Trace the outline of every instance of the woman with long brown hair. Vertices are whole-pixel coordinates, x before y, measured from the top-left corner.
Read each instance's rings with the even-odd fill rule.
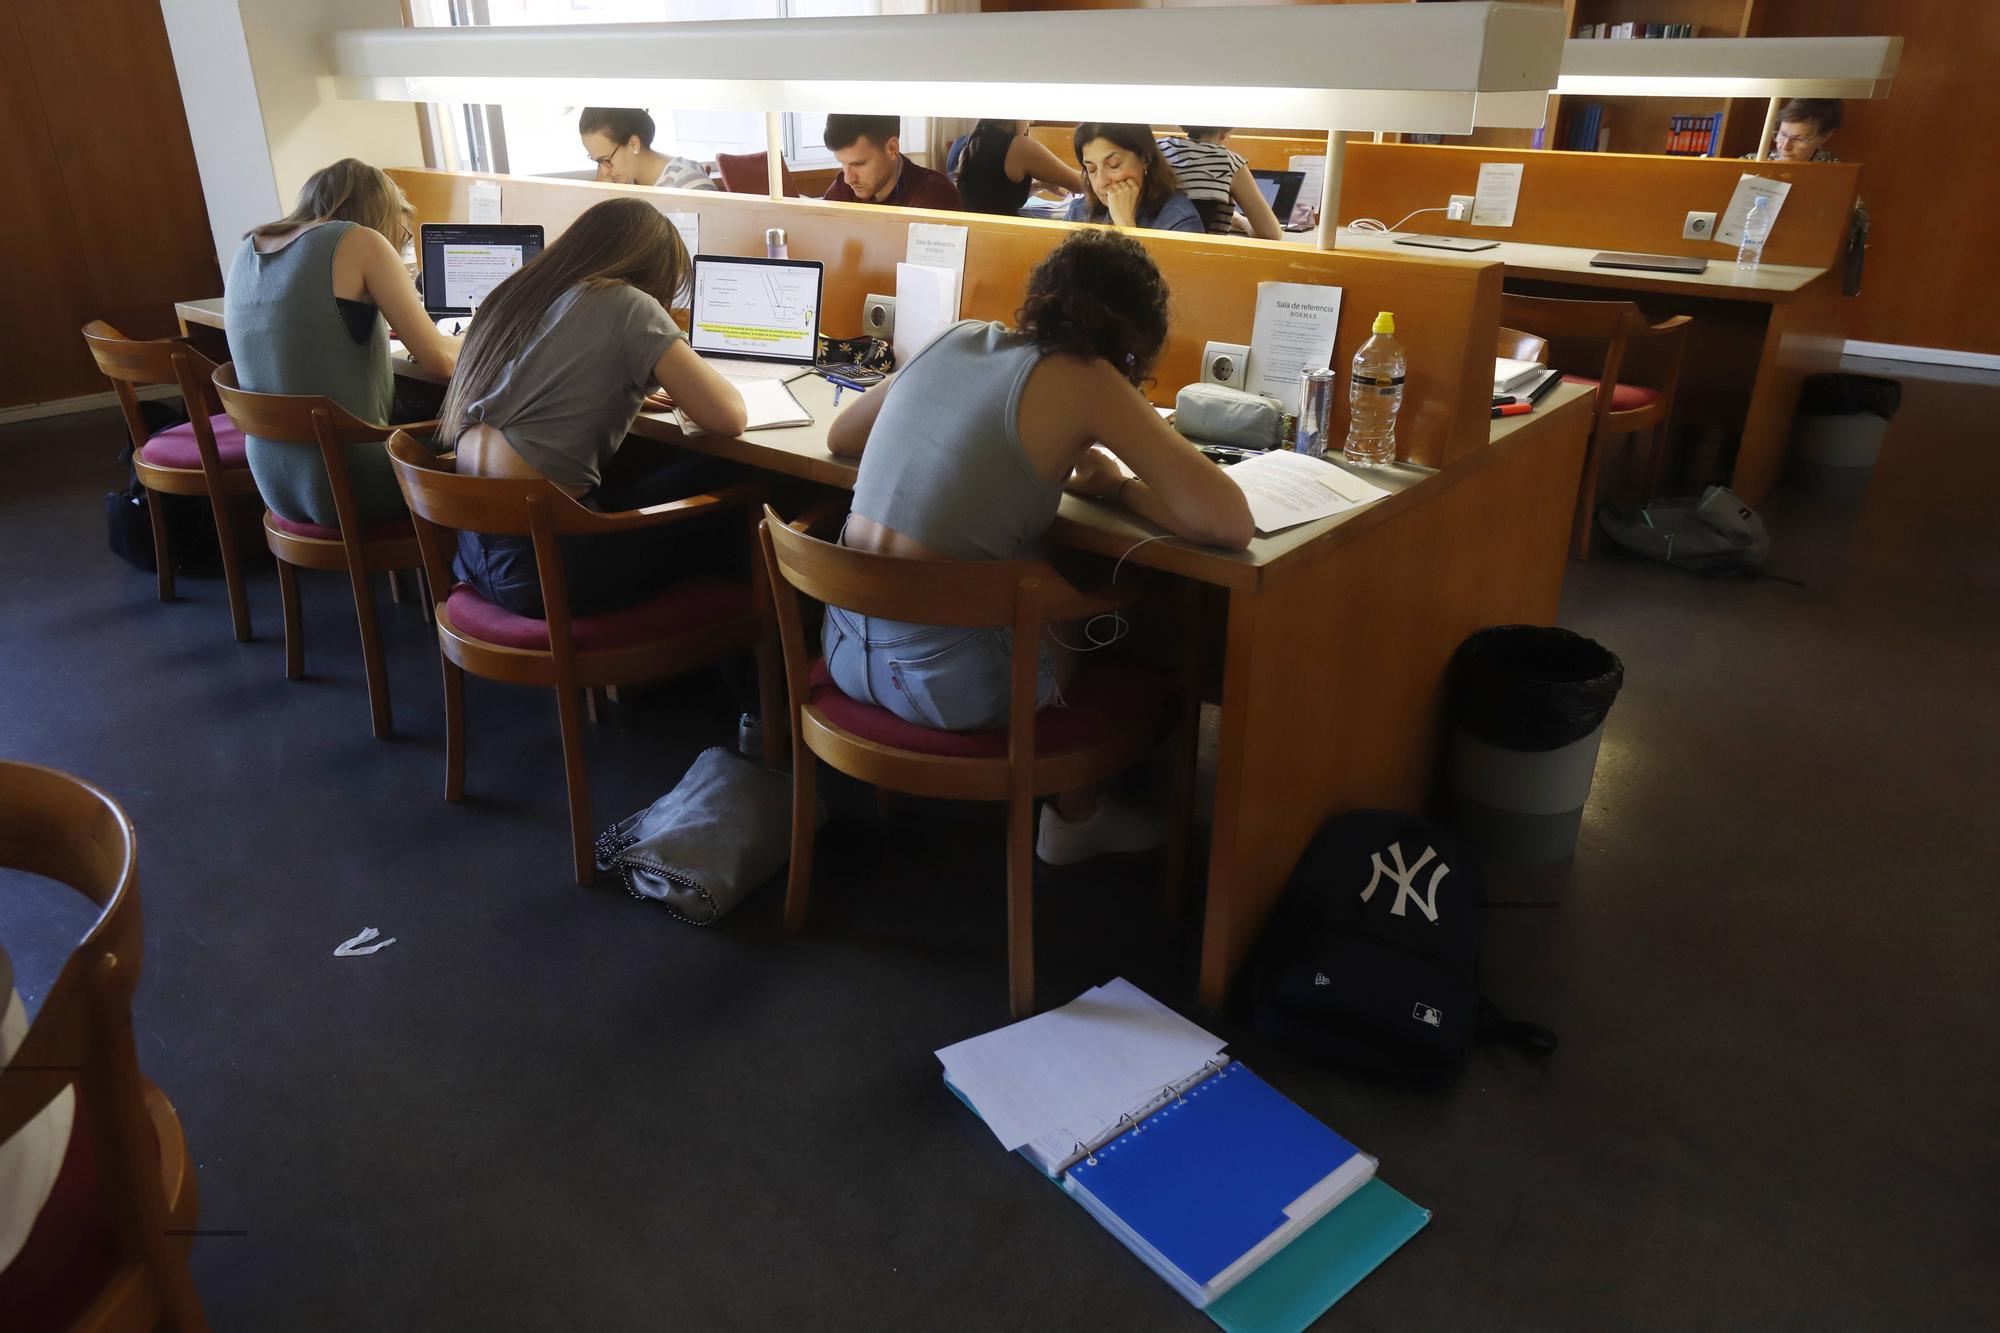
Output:
[[[738,389],[696,356],[668,311],[689,280],[691,262],[675,228],[648,201],[621,197],[588,208],[552,245],[492,290],[469,331],[440,418],[439,442],[456,450],[461,474],[544,478],[591,507],[607,512],[643,507],[703,492],[728,468],[706,457],[673,451],[664,460],[650,450],[620,451],[649,392],[661,388],[702,430],[732,436],[745,429],[747,415]],[[741,535],[691,523],[624,534],[565,539],[563,554],[574,612],[593,614],[646,599],[703,562],[727,557]],[[528,538],[461,533],[456,572],[486,598],[522,615],[543,615],[536,561]]]
[[[1192,202],[1180,191],[1174,170],[1164,158],[1147,125],[1113,123],[1083,123],[1076,129],[1073,143],[1077,159],[1083,170],[1083,194],[1072,203],[1069,220],[1112,224],[1126,229],[1134,227],[1200,233],[1206,229]]]
[[[391,326],[420,365],[441,378],[453,374],[457,342],[438,333],[411,281],[401,253],[410,240],[411,206],[400,188],[382,170],[352,158],[333,163],[306,180],[292,213],[248,232],[229,269],[224,323],[240,386],[256,393],[325,395],[362,420],[383,425],[393,421],[396,386],[387,342]],[[339,525],[323,465],[316,450],[248,437],[246,458],[266,504],[282,518],[333,527]],[[347,469],[364,521],[399,519],[406,510],[382,445],[358,444],[347,447]]]

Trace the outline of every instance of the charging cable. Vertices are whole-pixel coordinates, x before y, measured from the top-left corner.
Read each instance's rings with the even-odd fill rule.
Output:
[[[1404,223],[1421,214],[1450,211],[1450,205],[1440,207],[1424,208],[1413,211],[1397,221],[1393,226],[1385,225],[1376,219],[1367,217],[1355,219],[1343,226],[1342,230],[1354,232],[1383,233],[1392,233],[1400,229]]]
[[[1072,645],[1062,640],[1051,630],[1045,629],[1051,640],[1071,652],[1082,653],[1110,647],[1130,634],[1130,626],[1119,610],[1097,614],[1085,623],[1084,630],[1087,646]],[[1137,550],[1148,543],[1168,538],[1173,534],[1161,533],[1141,539],[1126,550],[1115,562],[1110,581],[1111,587],[1116,585],[1118,575],[1125,561]],[[1099,630],[1099,622],[1108,622],[1107,628]]]

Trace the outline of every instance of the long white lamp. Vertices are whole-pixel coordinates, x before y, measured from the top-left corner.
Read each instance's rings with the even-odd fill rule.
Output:
[[[1873,99],[1888,96],[1904,40],[1900,37],[1811,37],[1655,40],[1572,39],[1565,41],[1557,90],[1562,95],[1581,94],[1696,97],[1761,97],[1770,99],[1760,145],[1768,145],[1783,101],[1789,98]]]
[[[1261,125],[1330,131],[1320,244],[1331,246],[1343,131],[1387,130],[1462,135],[1477,126],[1530,127],[1541,124],[1564,42],[1560,9],[1511,3],[1403,4],[1205,9],[1062,11],[545,27],[472,27],[344,31],[333,37],[332,78],[336,95],[370,100],[624,104],[723,110],[837,112]],[[774,142],[771,182],[780,181]]]

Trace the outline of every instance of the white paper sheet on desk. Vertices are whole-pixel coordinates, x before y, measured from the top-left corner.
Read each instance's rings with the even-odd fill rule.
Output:
[[[961,305],[969,228],[962,225],[911,223],[908,229],[906,263],[946,269],[955,275],[949,309],[952,320],[956,320]]]
[[[1331,463],[1287,450],[1275,449],[1234,464],[1223,471],[1247,496],[1257,532],[1266,535],[1336,514],[1386,496],[1388,492]]]
[[[1514,223],[1525,166],[1521,163],[1487,163],[1480,166],[1470,223],[1476,226],[1511,227]]]
[[[1296,414],[1300,409],[1301,371],[1329,366],[1335,345],[1342,294],[1340,287],[1307,283],[1259,282],[1247,369],[1248,389],[1277,399],[1288,413]]]
[[[1325,162],[1324,155],[1296,155],[1288,157],[1288,169],[1303,174],[1301,187],[1295,203],[1295,215],[1299,206],[1307,206],[1316,211],[1322,203]],[[1279,219],[1283,223],[1290,219]]]
[[[802,406],[784,381],[775,379],[732,381],[742,396],[748,417],[746,431],[810,425],[814,419],[810,412]],[[682,412],[677,412],[677,422],[683,432],[693,436],[704,432]]]
[[[955,1087],[968,1099],[1005,1148],[1011,1151],[1032,1140],[1118,1111],[1144,1093],[1185,1078],[1222,1050],[1226,1044],[1120,978],[1086,993],[1065,1006],[936,1051]]]
[[[679,233],[689,256],[700,254],[700,215],[695,212],[661,210]]]
[[[1780,212],[1791,187],[1789,182],[1745,173],[1741,176],[1729,202],[1720,218],[1713,238],[1716,242],[1730,246],[1740,246],[1743,238],[1743,227],[1753,200],[1758,195],[1766,195],[1770,201],[1770,225],[1774,229]]]
[[[498,181],[478,180],[471,183],[468,210],[468,222],[474,224],[496,224],[502,221],[502,187]]]
[[[897,300],[893,347],[895,364],[902,368],[955,321],[958,274],[951,270],[925,265],[898,263],[897,269]]]

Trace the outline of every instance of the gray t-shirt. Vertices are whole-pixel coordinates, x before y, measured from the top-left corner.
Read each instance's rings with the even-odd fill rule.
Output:
[[[574,490],[592,490],[600,483],[602,467],[618,450],[656,380],[654,370],[669,344],[686,336],[659,301],[626,283],[579,285],[568,290],[552,305],[521,352],[504,367],[493,389],[467,407],[464,423],[447,423],[441,435],[451,441],[465,424],[482,423],[501,431],[518,454],[549,480]]]

